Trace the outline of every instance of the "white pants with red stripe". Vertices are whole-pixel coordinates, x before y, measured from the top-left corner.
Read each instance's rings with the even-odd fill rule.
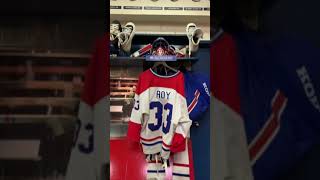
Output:
[[[166,177],[172,177],[172,180],[194,180],[194,169],[193,165],[192,152],[191,141],[187,141],[186,143],[186,147],[184,151],[176,153],[173,154],[173,163],[171,163],[172,167],[172,174],[167,175],[165,169],[162,168],[162,163],[157,163],[154,161],[149,162],[147,165],[147,180],[166,180]]]

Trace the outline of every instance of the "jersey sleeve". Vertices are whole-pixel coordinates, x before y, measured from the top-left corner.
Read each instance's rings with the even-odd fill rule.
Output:
[[[177,118],[175,124],[176,122],[176,127],[172,142],[171,148],[171,152],[179,152],[184,151],[185,148],[186,138],[188,136],[189,132],[192,122],[189,117],[186,99],[182,96],[178,96],[177,99],[176,103],[177,103],[175,111],[175,115]]]
[[[178,95],[177,99],[177,103],[179,103],[175,106],[178,107],[176,112],[177,120],[177,127],[175,133],[181,134],[184,138],[186,138],[189,132],[192,122],[189,117],[187,105],[186,100],[184,97],[180,96],[180,98]]]
[[[128,125],[127,137],[128,139],[133,141],[138,142],[140,141],[140,133],[142,126],[142,118],[143,113],[140,103],[141,102],[140,97],[140,77],[139,80],[136,90],[134,98],[134,106],[131,113],[130,119]]]

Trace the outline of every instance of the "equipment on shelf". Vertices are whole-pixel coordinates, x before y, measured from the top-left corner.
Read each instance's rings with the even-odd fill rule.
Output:
[[[129,56],[131,49],[132,44],[132,40],[135,34],[135,27],[134,23],[130,22],[127,23],[123,26],[121,26],[121,24],[118,20],[114,20],[110,25],[110,55],[113,56]]]
[[[118,34],[121,33],[122,29],[120,22],[118,20],[114,20],[110,25],[110,55],[113,56],[117,56],[119,55],[118,40]]]
[[[122,30],[120,22],[118,20],[114,20],[110,25],[110,40],[112,43],[117,40],[117,37],[118,35]]]
[[[146,54],[151,51],[152,46],[150,43],[145,46],[141,48],[132,54],[131,57],[140,57]]]
[[[129,22],[122,26],[119,21],[115,20],[110,25],[110,56],[131,57],[142,57],[148,55],[152,55],[154,52],[150,50],[155,49],[150,43],[141,47],[133,53],[131,55],[133,37],[135,36],[136,31],[136,27],[133,22]],[[153,43],[160,43],[156,41],[166,42],[168,46],[163,53],[167,54],[174,55],[181,58],[186,57],[193,57],[198,50],[200,41],[203,37],[204,32],[198,27],[197,27],[195,23],[189,23],[186,27],[186,33],[188,40],[188,45],[183,46],[178,48],[174,45],[171,45],[162,37],[157,38]],[[158,49],[159,51],[163,49]],[[159,54],[160,52],[156,52]]]
[[[193,53],[197,52],[199,45],[200,41],[203,37],[203,31],[199,28],[193,23],[189,23],[186,28],[187,35],[189,42],[189,58]]]
[[[130,53],[132,44],[132,40],[135,34],[136,28],[135,29],[135,24],[131,22],[129,22],[122,28],[122,32],[118,34],[118,39],[119,39],[118,43],[118,47],[124,51],[124,52],[129,53]]]

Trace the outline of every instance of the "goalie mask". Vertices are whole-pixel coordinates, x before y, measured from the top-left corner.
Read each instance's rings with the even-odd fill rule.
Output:
[[[164,38],[160,37],[158,38],[153,42],[151,52],[152,55],[162,56],[169,55],[173,55],[175,54],[174,51],[167,41]]]

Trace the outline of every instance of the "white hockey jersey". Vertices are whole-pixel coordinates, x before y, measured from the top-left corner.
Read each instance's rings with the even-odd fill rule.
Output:
[[[161,157],[165,159],[169,159],[171,148],[175,142],[172,141],[179,140],[184,141],[189,131],[192,122],[189,118],[186,99],[185,97],[184,80],[183,73],[178,72],[170,76],[160,76],[153,72],[152,69],[148,69],[139,76],[139,81],[136,89],[135,100],[135,104],[132,111],[127,134],[128,138],[135,141],[139,141],[141,143],[144,154],[155,154],[160,153]]]

